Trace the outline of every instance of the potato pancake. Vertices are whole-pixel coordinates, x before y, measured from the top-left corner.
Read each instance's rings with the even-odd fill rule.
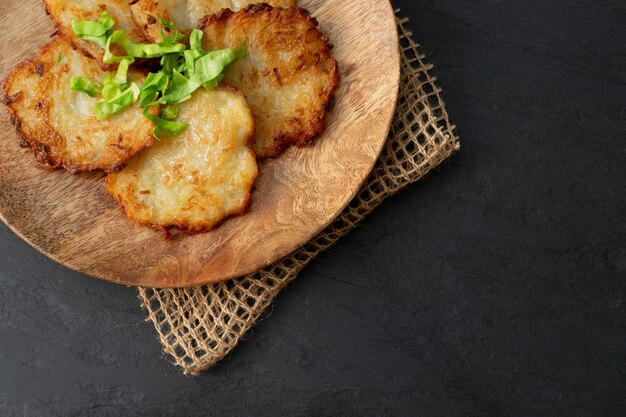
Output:
[[[137,27],[145,39],[158,43],[162,38],[161,31],[167,31],[159,21],[159,19],[173,22],[177,29],[183,32],[188,32],[197,26],[199,20],[207,15],[213,15],[224,9],[229,9],[237,11],[253,4],[264,2],[276,7],[296,7],[296,0],[138,0],[131,5],[131,13]]]
[[[74,33],[71,25],[72,19],[96,21],[102,12],[106,10],[116,23],[113,29],[118,31],[118,29],[127,31],[131,40],[139,43],[142,39],[135,30],[135,26],[129,12],[129,0],[44,0],[48,13],[55,22],[58,30],[60,34],[68,39],[88,55],[96,58],[101,66],[106,69],[112,69],[117,65],[107,65],[102,62],[104,51],[100,46],[92,42],[77,37]]]
[[[249,146],[254,134],[254,118],[244,96],[233,87],[223,85],[211,91],[203,89],[196,91],[191,99],[179,105],[179,119],[189,123],[187,129],[178,136],[165,137],[130,160],[126,168],[107,177],[106,186],[110,193],[123,207],[128,217],[143,225],[148,225],[161,231],[168,237],[175,231],[197,233],[209,230],[230,216],[242,214],[247,208],[252,188],[258,174],[256,159]]]
[[[333,94],[339,83],[338,63],[330,55],[331,47],[327,39],[317,28],[317,22],[306,10],[294,8],[287,9],[277,8],[261,4],[236,12],[224,9],[219,14],[203,18],[198,27],[204,31],[203,47],[207,50],[235,47],[247,39],[249,53],[247,58],[234,64],[226,74],[224,81],[240,89],[247,98],[254,113],[257,126],[254,149],[259,158],[275,157],[292,144],[304,145],[310,143],[324,131],[326,110],[330,107]]]
[[[51,167],[62,167],[72,172],[99,170],[113,171],[143,147],[149,146],[153,141],[152,130],[154,124],[143,116],[140,108],[133,106],[119,114],[101,121],[96,118],[94,109],[97,99],[71,89],[71,79],[75,76],[83,76],[99,80],[105,75],[94,59],[88,58],[73,48],[67,40],[58,37],[42,48],[39,57],[21,63],[7,79],[4,91],[4,101],[12,112],[12,119],[22,137],[22,146],[32,148],[38,161]],[[139,81],[144,75],[137,73],[129,73],[130,78]]]

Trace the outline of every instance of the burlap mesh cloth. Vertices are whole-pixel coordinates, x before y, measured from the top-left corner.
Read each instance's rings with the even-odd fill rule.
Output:
[[[402,78],[395,118],[386,144],[380,158],[366,183],[352,202],[326,230],[287,258],[265,269],[239,279],[217,284],[187,289],[139,289],[139,297],[157,331],[164,350],[185,373],[195,375],[203,372],[225,357],[242,339],[248,330],[255,324],[282,289],[293,280],[308,263],[350,231],[386,198],[421,178],[460,148],[454,127],[450,122],[438,89],[435,83],[436,78],[429,73],[433,66],[424,63],[424,58],[405,25],[408,20],[397,18],[402,50]]]

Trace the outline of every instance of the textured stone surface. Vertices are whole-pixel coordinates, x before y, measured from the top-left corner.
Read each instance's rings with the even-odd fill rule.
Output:
[[[238,415],[354,416],[621,416],[626,414],[626,312],[626,173],[625,168],[626,98],[626,6],[622,0],[527,2],[473,0],[398,0],[393,3],[411,17],[415,35],[436,67],[451,116],[458,126],[464,149],[438,172],[384,203],[361,227],[309,267],[279,299],[269,318],[260,324],[246,342],[214,370],[198,378],[187,378],[166,362],[132,290],[92,280],[58,266],[32,250],[4,227],[0,226],[0,416]]]

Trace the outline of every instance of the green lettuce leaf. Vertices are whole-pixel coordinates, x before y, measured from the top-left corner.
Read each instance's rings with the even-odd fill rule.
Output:
[[[190,44],[190,48],[193,50],[201,50],[201,44],[203,35],[202,31],[198,29],[194,29],[191,34],[189,40]]]
[[[173,105],[166,105],[168,106],[163,107],[161,111],[160,117],[167,120],[173,120],[177,118],[179,113],[179,108]]]
[[[184,131],[188,127],[188,123],[169,120],[162,117],[158,117],[148,113],[148,109],[144,109],[143,113],[145,117],[152,121],[155,125],[153,130],[153,134],[158,140],[160,136],[174,136],[178,135]]]
[[[158,22],[163,26],[169,29],[175,29],[175,26],[173,22],[171,21],[160,18],[158,18]]]
[[[112,33],[107,40],[105,46],[104,63],[111,64],[126,59],[133,61],[136,58],[158,58],[171,53],[183,52],[186,45],[177,43],[169,45],[149,44],[136,44],[130,41],[126,32],[122,30],[117,30]],[[128,55],[125,56],[115,56],[111,51],[111,47],[114,43],[123,47]]]
[[[138,85],[133,82],[125,90],[121,91],[119,95],[108,100],[98,102],[95,107],[95,110],[98,120],[103,120],[112,115],[118,114],[129,107],[135,102],[136,102],[140,94],[140,89]]]
[[[103,88],[102,86],[101,94],[104,100],[110,100],[120,95],[122,91],[129,87],[126,85],[127,79],[127,72],[128,66],[124,63],[129,61],[123,59],[118,68],[117,73],[107,72],[104,77],[102,81]]]
[[[247,54],[247,46],[244,44],[237,48],[228,48],[209,52],[187,64],[187,73],[184,75],[177,71],[173,71],[172,84],[165,95],[158,102],[162,104],[171,103],[180,103],[190,98],[192,93],[203,86],[207,89],[212,89],[216,87],[223,78],[224,71],[233,63],[239,59],[243,59]]]
[[[114,76],[113,81],[119,84],[123,84],[127,83],[128,74],[128,70],[132,62],[132,61],[128,59],[124,59],[120,61],[115,77]]]
[[[71,23],[72,29],[78,37],[95,43],[104,48],[105,47],[110,30],[114,27],[115,22],[105,10],[100,15],[97,21],[77,20],[73,19]]]
[[[142,108],[150,107],[156,104],[159,94],[163,95],[165,92],[169,84],[169,77],[163,72],[161,71],[157,73],[149,73],[145,80],[140,93],[139,105]]]
[[[71,83],[71,89],[75,91],[84,93],[92,97],[96,97],[98,93],[102,90],[102,85],[99,83],[91,79],[86,77],[79,76],[72,78]]]
[[[167,54],[162,57],[161,60],[162,71],[169,76],[171,76],[175,70],[182,73],[187,70],[187,65],[184,58],[183,54],[179,53],[174,53],[170,54]]]
[[[183,53],[185,65],[184,70],[188,77],[195,71],[195,62],[206,54],[199,50],[187,50]],[[184,71],[178,71],[182,73]]]
[[[173,35],[167,36],[161,29],[161,36],[162,40],[161,41],[158,45],[162,46],[175,45],[181,40],[185,38],[185,35],[176,31]]]
[[[174,71],[172,78],[171,87],[167,91],[167,92],[159,101],[160,104],[173,103],[181,103],[191,98],[191,94],[202,85],[193,82],[177,71]]]

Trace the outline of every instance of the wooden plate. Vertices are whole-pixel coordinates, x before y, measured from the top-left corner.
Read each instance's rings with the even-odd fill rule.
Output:
[[[2,139],[0,143],[0,217],[11,229],[39,251],[69,268],[105,280],[129,285],[152,287],[185,287],[216,282],[247,274],[281,259],[323,230],[353,198],[371,170],[386,139],[396,102],[400,73],[398,36],[391,4],[384,0],[300,0],[300,5],[310,10],[320,23],[320,28],[335,46],[334,55],[339,63],[342,79],[326,132],[312,147],[290,150],[279,159],[263,164],[249,214],[231,219],[215,230],[201,235],[183,236],[168,244],[156,231],[134,225],[104,190],[102,174],[71,175],[63,171],[52,172],[38,168],[30,151],[20,148],[18,138],[9,122],[6,109],[2,105]],[[3,80],[17,63],[36,54],[54,31],[39,0],[0,1],[0,24],[4,31],[0,43],[0,76]]]

